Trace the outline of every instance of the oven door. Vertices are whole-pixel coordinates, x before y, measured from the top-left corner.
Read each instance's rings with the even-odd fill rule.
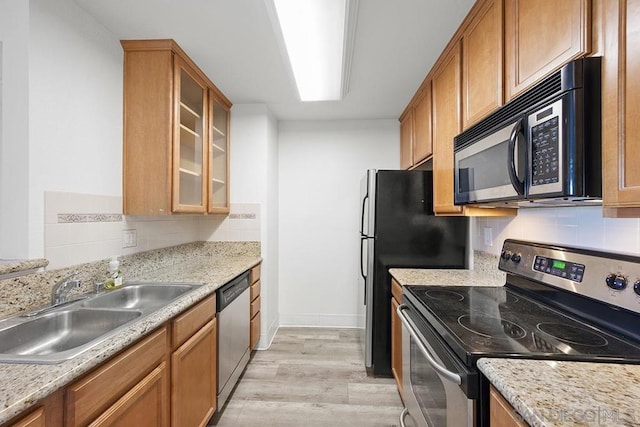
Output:
[[[403,384],[405,409],[401,416],[400,422],[401,426],[457,427],[466,426],[471,427],[476,425],[475,402],[479,379],[477,372],[468,369],[441,341],[418,313],[406,304],[398,306],[397,312],[403,325],[402,335]],[[406,419],[408,414],[410,420]]]
[[[465,204],[509,200],[516,200],[524,198],[524,186],[526,155],[523,126],[522,120],[517,120],[455,150],[454,155],[454,179],[455,191],[454,200],[456,205]]]

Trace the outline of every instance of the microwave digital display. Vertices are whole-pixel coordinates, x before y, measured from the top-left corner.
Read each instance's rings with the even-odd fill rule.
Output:
[[[559,182],[559,117],[556,116],[531,128],[532,174],[532,180],[531,185],[535,186]]]

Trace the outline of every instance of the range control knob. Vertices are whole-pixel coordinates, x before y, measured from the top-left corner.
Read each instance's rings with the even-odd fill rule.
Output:
[[[626,288],[628,283],[627,278],[621,275],[611,274],[609,274],[606,279],[606,283],[609,288],[616,290],[622,290]]]
[[[513,253],[515,254],[512,254],[511,259],[514,263],[519,263],[521,260],[521,254],[517,253]]]
[[[509,251],[503,251],[501,254],[502,259],[504,259],[506,261],[510,259],[512,255],[513,254]]]
[[[633,289],[636,294],[640,296],[640,279],[634,283]]]

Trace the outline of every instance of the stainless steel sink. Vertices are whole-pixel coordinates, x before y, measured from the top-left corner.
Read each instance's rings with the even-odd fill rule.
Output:
[[[116,290],[107,291],[70,304],[50,309],[33,317],[23,317],[17,316],[0,321],[0,362],[50,364],[70,359],[118,333],[132,322],[145,317],[164,307],[188,292],[197,288],[202,284],[170,283],[135,283]]]
[[[187,284],[154,284],[147,283],[143,284],[134,284],[115,290],[104,293],[83,302],[81,306],[95,308],[115,308],[138,309],[155,309],[160,308],[187,292],[191,291],[199,285]]]
[[[131,310],[88,310],[80,309],[51,312],[36,319],[21,323],[0,331],[0,354],[30,355],[47,355],[64,352],[83,345],[128,322],[141,316],[143,312]]]

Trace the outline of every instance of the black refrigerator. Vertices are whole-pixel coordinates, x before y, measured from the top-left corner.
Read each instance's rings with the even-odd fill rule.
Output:
[[[361,208],[360,237],[361,241],[358,325],[360,329],[360,337],[367,371],[374,376],[391,376],[391,277],[388,270],[392,268],[438,268],[457,269],[468,268],[469,250],[469,219],[462,217],[436,217],[433,212],[433,179],[431,171],[377,170],[368,170],[361,182]]]

